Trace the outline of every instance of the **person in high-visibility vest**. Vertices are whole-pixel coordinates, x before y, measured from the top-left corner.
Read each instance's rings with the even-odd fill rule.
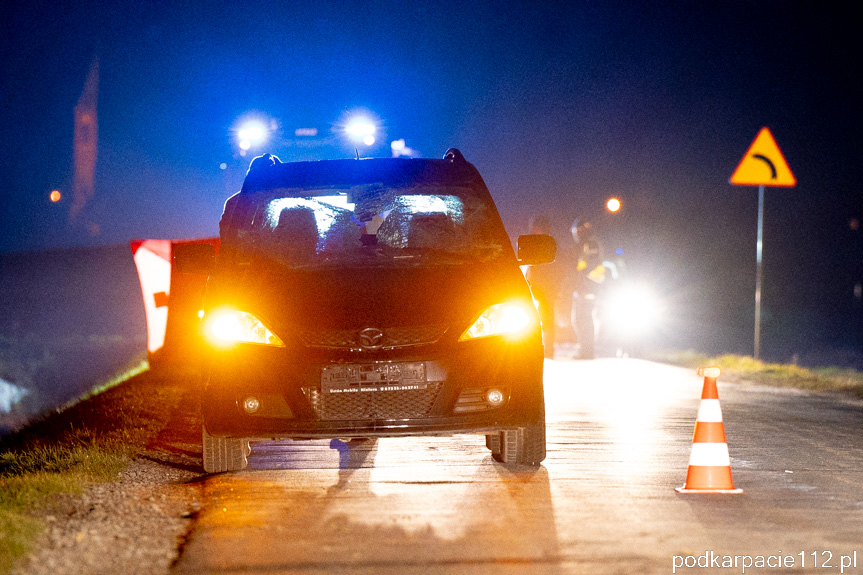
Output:
[[[571,323],[577,339],[578,349],[576,357],[580,359],[593,359],[595,355],[595,325],[593,315],[596,298],[596,287],[604,282],[606,270],[602,264],[603,258],[601,243],[594,233],[589,221],[576,219],[572,224],[571,231],[575,244],[575,262]]]

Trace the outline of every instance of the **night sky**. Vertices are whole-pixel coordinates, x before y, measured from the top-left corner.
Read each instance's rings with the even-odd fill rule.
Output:
[[[622,247],[632,272],[650,280],[673,304],[681,329],[669,329],[669,342],[698,333],[704,350],[751,352],[758,189],[728,185],[729,177],[762,126],[769,126],[798,181],[796,188],[767,188],[764,239],[764,353],[779,359],[811,349],[854,347],[860,344],[860,298],[854,296],[854,284],[863,281],[863,239],[853,223],[863,217],[863,125],[859,20],[849,7],[782,2],[577,3],[291,2],[246,3],[148,2],[56,3],[7,1],[0,4],[2,187],[0,194],[0,252],[125,243],[134,238],[195,238],[215,235],[223,201],[238,188],[251,156],[268,150],[286,161],[352,157],[356,152],[339,130],[350,111],[365,110],[381,122],[377,145],[359,150],[363,156],[390,156],[389,141],[400,138],[425,157],[440,157],[448,147],[458,147],[484,175],[512,237],[525,232],[531,215],[549,214],[560,244],[570,245],[569,227],[574,217],[592,217],[607,249]],[[68,225],[73,171],[73,111],[94,56],[99,59],[99,145],[94,196],[75,225]],[[241,157],[234,131],[245,117],[256,117],[277,128],[267,144]],[[622,199],[623,211],[609,216],[602,207],[610,195]],[[317,138],[294,136],[297,128],[317,128]],[[53,188],[64,193],[58,204],[48,200]]]

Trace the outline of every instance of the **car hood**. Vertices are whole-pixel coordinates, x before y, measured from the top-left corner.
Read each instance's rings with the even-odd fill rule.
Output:
[[[257,315],[278,332],[313,329],[359,330],[367,327],[388,328],[433,325],[465,328],[488,306],[505,301],[530,298],[522,275],[516,266],[484,264],[402,267],[364,267],[270,272],[251,277],[247,276],[242,289],[235,291],[242,296],[235,304]]]

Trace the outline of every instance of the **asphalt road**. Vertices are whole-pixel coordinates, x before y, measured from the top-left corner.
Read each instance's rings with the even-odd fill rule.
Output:
[[[249,472],[208,476],[203,487],[205,503],[174,573],[360,573],[389,574],[474,573],[863,573],[863,406],[861,402],[791,390],[730,384],[719,378],[719,391],[735,486],[745,489],[742,495],[678,494],[674,489],[685,482],[703,380],[691,370],[628,359],[603,359],[594,361],[547,361],[546,366],[548,457],[540,468],[504,466],[491,460],[482,436],[388,439],[361,442],[321,441],[253,444]]]

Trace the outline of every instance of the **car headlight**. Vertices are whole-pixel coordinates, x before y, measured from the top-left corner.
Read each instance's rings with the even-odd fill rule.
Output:
[[[532,310],[522,305],[514,303],[504,303],[491,306],[485,310],[473,324],[460,336],[459,341],[464,341],[479,338],[498,335],[519,336],[524,335],[535,322]]]
[[[663,309],[661,302],[655,297],[651,291],[640,285],[634,285],[610,295],[607,302],[608,314],[608,320],[618,328],[633,334],[641,334],[655,327],[662,315]]]
[[[284,347],[283,341],[271,331],[256,317],[252,313],[234,310],[221,310],[206,315],[204,319],[204,330],[206,335],[211,342],[221,345],[239,343],[246,343]]]

